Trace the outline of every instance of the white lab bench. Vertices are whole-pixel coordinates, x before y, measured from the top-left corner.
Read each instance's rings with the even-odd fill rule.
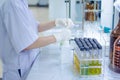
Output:
[[[68,42],[66,46],[66,44],[61,47],[57,44],[54,44],[46,47],[42,49],[42,51],[36,60],[26,80],[120,80],[113,77],[114,78],[110,77],[115,73],[113,71],[112,74],[110,74],[108,73],[112,73],[111,72],[107,66],[104,67],[104,76],[102,77],[90,78],[92,77],[86,78],[82,78],[76,73],[74,68],[73,67],[73,63],[72,56],[73,58],[73,53],[71,49],[73,49],[69,46]],[[120,74],[115,74],[116,76],[120,76]],[[106,65],[106,62],[105,63]]]

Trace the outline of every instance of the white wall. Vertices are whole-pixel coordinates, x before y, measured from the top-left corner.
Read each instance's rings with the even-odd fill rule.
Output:
[[[49,1],[50,0],[39,0],[39,4],[42,5],[47,5]]]
[[[118,23],[119,17],[119,12],[115,9],[114,21],[114,26],[115,28]]]
[[[73,21],[75,21],[77,16],[76,11],[76,3],[75,5],[76,0],[71,0],[71,17]]]
[[[49,0],[49,18],[51,19],[62,18],[66,18],[66,5],[65,0]],[[113,0],[100,0],[102,1],[101,8],[102,9],[101,16],[101,24],[104,28],[104,26],[112,28],[110,27],[112,27],[113,13]],[[75,1],[77,0],[71,0],[71,5],[72,7],[71,12],[71,16],[72,20],[75,20],[76,16],[76,15],[75,11],[76,13],[75,8]]]
[[[49,0],[49,17],[50,19],[63,18],[69,17],[69,7],[67,7],[67,13],[66,12],[66,5],[65,0]],[[72,5],[71,12],[71,17],[73,21],[75,18],[76,13],[75,12],[75,1],[77,0],[71,0],[71,7]],[[68,4],[67,6],[69,6]],[[65,15],[67,14],[67,16]]]
[[[65,0],[49,0],[49,19],[52,20],[58,18],[66,18],[66,7]]]
[[[28,4],[31,5],[35,5],[40,1],[38,0],[28,0]]]
[[[101,24],[104,28],[104,26],[112,28],[110,27],[112,27],[113,13],[113,0],[101,0],[102,2],[102,6],[101,7],[103,11],[102,10],[101,17]]]

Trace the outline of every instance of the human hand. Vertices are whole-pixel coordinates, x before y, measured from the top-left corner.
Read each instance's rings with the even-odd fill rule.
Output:
[[[116,0],[114,3],[115,8],[120,12],[120,0]]]
[[[69,40],[71,36],[71,31],[69,29],[65,29],[60,32],[55,34],[54,35],[55,39],[56,37],[56,42],[61,42],[62,41]]]
[[[72,27],[73,25],[74,27],[74,24],[72,20],[71,19],[67,19],[63,18],[64,19],[56,19],[55,21],[55,25],[58,26],[62,26],[68,28]]]

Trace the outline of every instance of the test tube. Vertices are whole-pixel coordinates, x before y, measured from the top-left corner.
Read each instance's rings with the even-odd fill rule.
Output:
[[[97,60],[98,50],[97,45],[94,43],[93,45],[94,51],[93,55],[94,53],[94,58],[96,58]]]
[[[101,65],[97,56],[98,56],[98,48],[94,41],[92,40],[94,39],[89,38],[89,40],[93,48],[93,52],[92,56],[93,60],[92,61],[91,66],[95,66],[96,67]],[[91,69],[91,71],[92,73],[90,74],[100,74],[101,72],[101,68],[95,68]],[[98,60],[97,61],[97,59],[98,59]]]
[[[79,38],[75,38],[75,40],[80,52],[77,52],[81,54],[78,54],[81,58],[85,55],[83,53],[84,49],[84,45],[80,42]]]
[[[79,42],[78,44],[81,44],[81,46],[79,46],[80,52],[80,60],[79,58],[80,62],[80,74],[83,75],[84,75],[84,69],[85,65],[84,58],[85,49],[83,44],[80,40],[81,39],[83,38],[79,38]]]
[[[100,43],[95,39],[93,39],[93,40],[97,46],[98,50],[98,58],[101,58],[102,56],[102,47]]]
[[[85,50],[84,56],[85,60],[84,58],[85,62],[83,63],[85,63],[84,68],[85,66],[84,71],[84,75],[88,75],[89,62],[90,54],[89,55],[89,50],[90,50],[88,45],[86,43],[84,39],[82,39],[81,42],[83,43]]]
[[[98,59],[102,58],[102,46],[100,44],[96,44],[99,46],[98,49]],[[98,63],[101,67],[102,62],[100,61]]]
[[[84,57],[84,49],[85,51],[84,47],[80,47],[81,55],[81,57],[79,58],[83,59]]]
[[[78,51],[80,46],[81,47],[82,47],[81,42],[80,44],[79,38],[75,38],[74,40],[76,44],[74,44],[75,50]]]
[[[93,48],[92,47],[92,46],[89,41],[88,38],[84,38],[85,43],[88,45],[89,49]]]
[[[89,58],[90,60],[90,55],[89,50],[90,50],[88,46],[86,46],[85,51],[86,56],[85,59],[86,57],[85,64],[85,68],[86,66],[85,71],[85,75],[86,75],[90,74],[88,72],[90,62]]]
[[[85,68],[84,70],[85,64],[84,60],[85,56],[84,58],[85,50],[85,49],[82,45],[82,47],[79,47],[81,52],[80,53],[81,57],[80,58],[80,74],[83,75],[85,74]]]
[[[85,45],[85,41],[81,38],[79,38],[79,40],[83,45],[84,46]]]
[[[88,39],[89,38],[84,38],[84,40],[88,46],[89,48],[89,55],[90,53],[89,58],[93,57],[91,56],[92,54],[92,50],[93,48]]]
[[[79,38],[75,38],[75,41],[78,46],[78,47],[82,47],[83,46],[81,42],[80,43]]]
[[[75,41],[75,45],[74,45],[76,53],[74,56],[75,65],[79,73],[80,70],[80,74],[84,72],[81,72],[81,66],[83,66],[80,60],[82,58],[84,49],[82,46],[81,41],[80,43],[79,38],[75,38],[74,41]]]
[[[77,38],[76,38],[74,40],[78,46],[79,39]]]
[[[102,47],[99,42],[95,39],[92,40],[97,44],[98,48],[102,48]]]
[[[86,59],[90,58],[89,57],[89,53],[88,55],[89,47],[85,44],[87,43],[84,43],[85,51],[86,51],[85,56]]]
[[[95,39],[93,39],[93,40],[97,46],[98,50],[97,58],[99,59],[102,58],[102,47],[99,42]],[[102,61],[100,60],[98,60],[96,64],[97,66],[101,66],[102,65]],[[103,69],[99,68],[97,70],[98,75],[99,74],[101,74],[101,70]]]
[[[95,58],[97,54],[97,46],[91,38],[88,39],[91,44],[93,48],[92,57]]]

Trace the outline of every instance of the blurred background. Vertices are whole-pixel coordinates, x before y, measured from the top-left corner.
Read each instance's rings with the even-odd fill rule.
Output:
[[[106,51],[109,47],[109,37],[110,33],[115,26],[117,25],[119,17],[118,16],[119,12],[113,7],[113,4],[115,0],[28,0],[28,3],[29,7],[36,19],[37,20],[40,22],[46,22],[52,20],[54,20],[58,18],[71,18],[75,24],[79,25],[76,32],[75,30],[74,33],[75,31],[74,35],[77,35],[76,38],[77,36],[82,37],[78,34],[80,33],[79,29],[82,29],[83,32],[87,31],[86,32],[84,35],[86,37],[93,37],[97,38],[102,36],[105,42],[105,45]],[[0,62],[0,77],[2,77],[2,65]],[[105,52],[105,56],[107,56],[109,55],[108,52]],[[97,32],[99,32],[102,31],[102,34]],[[95,35],[98,33],[98,36]],[[108,31],[105,30],[108,29]]]

